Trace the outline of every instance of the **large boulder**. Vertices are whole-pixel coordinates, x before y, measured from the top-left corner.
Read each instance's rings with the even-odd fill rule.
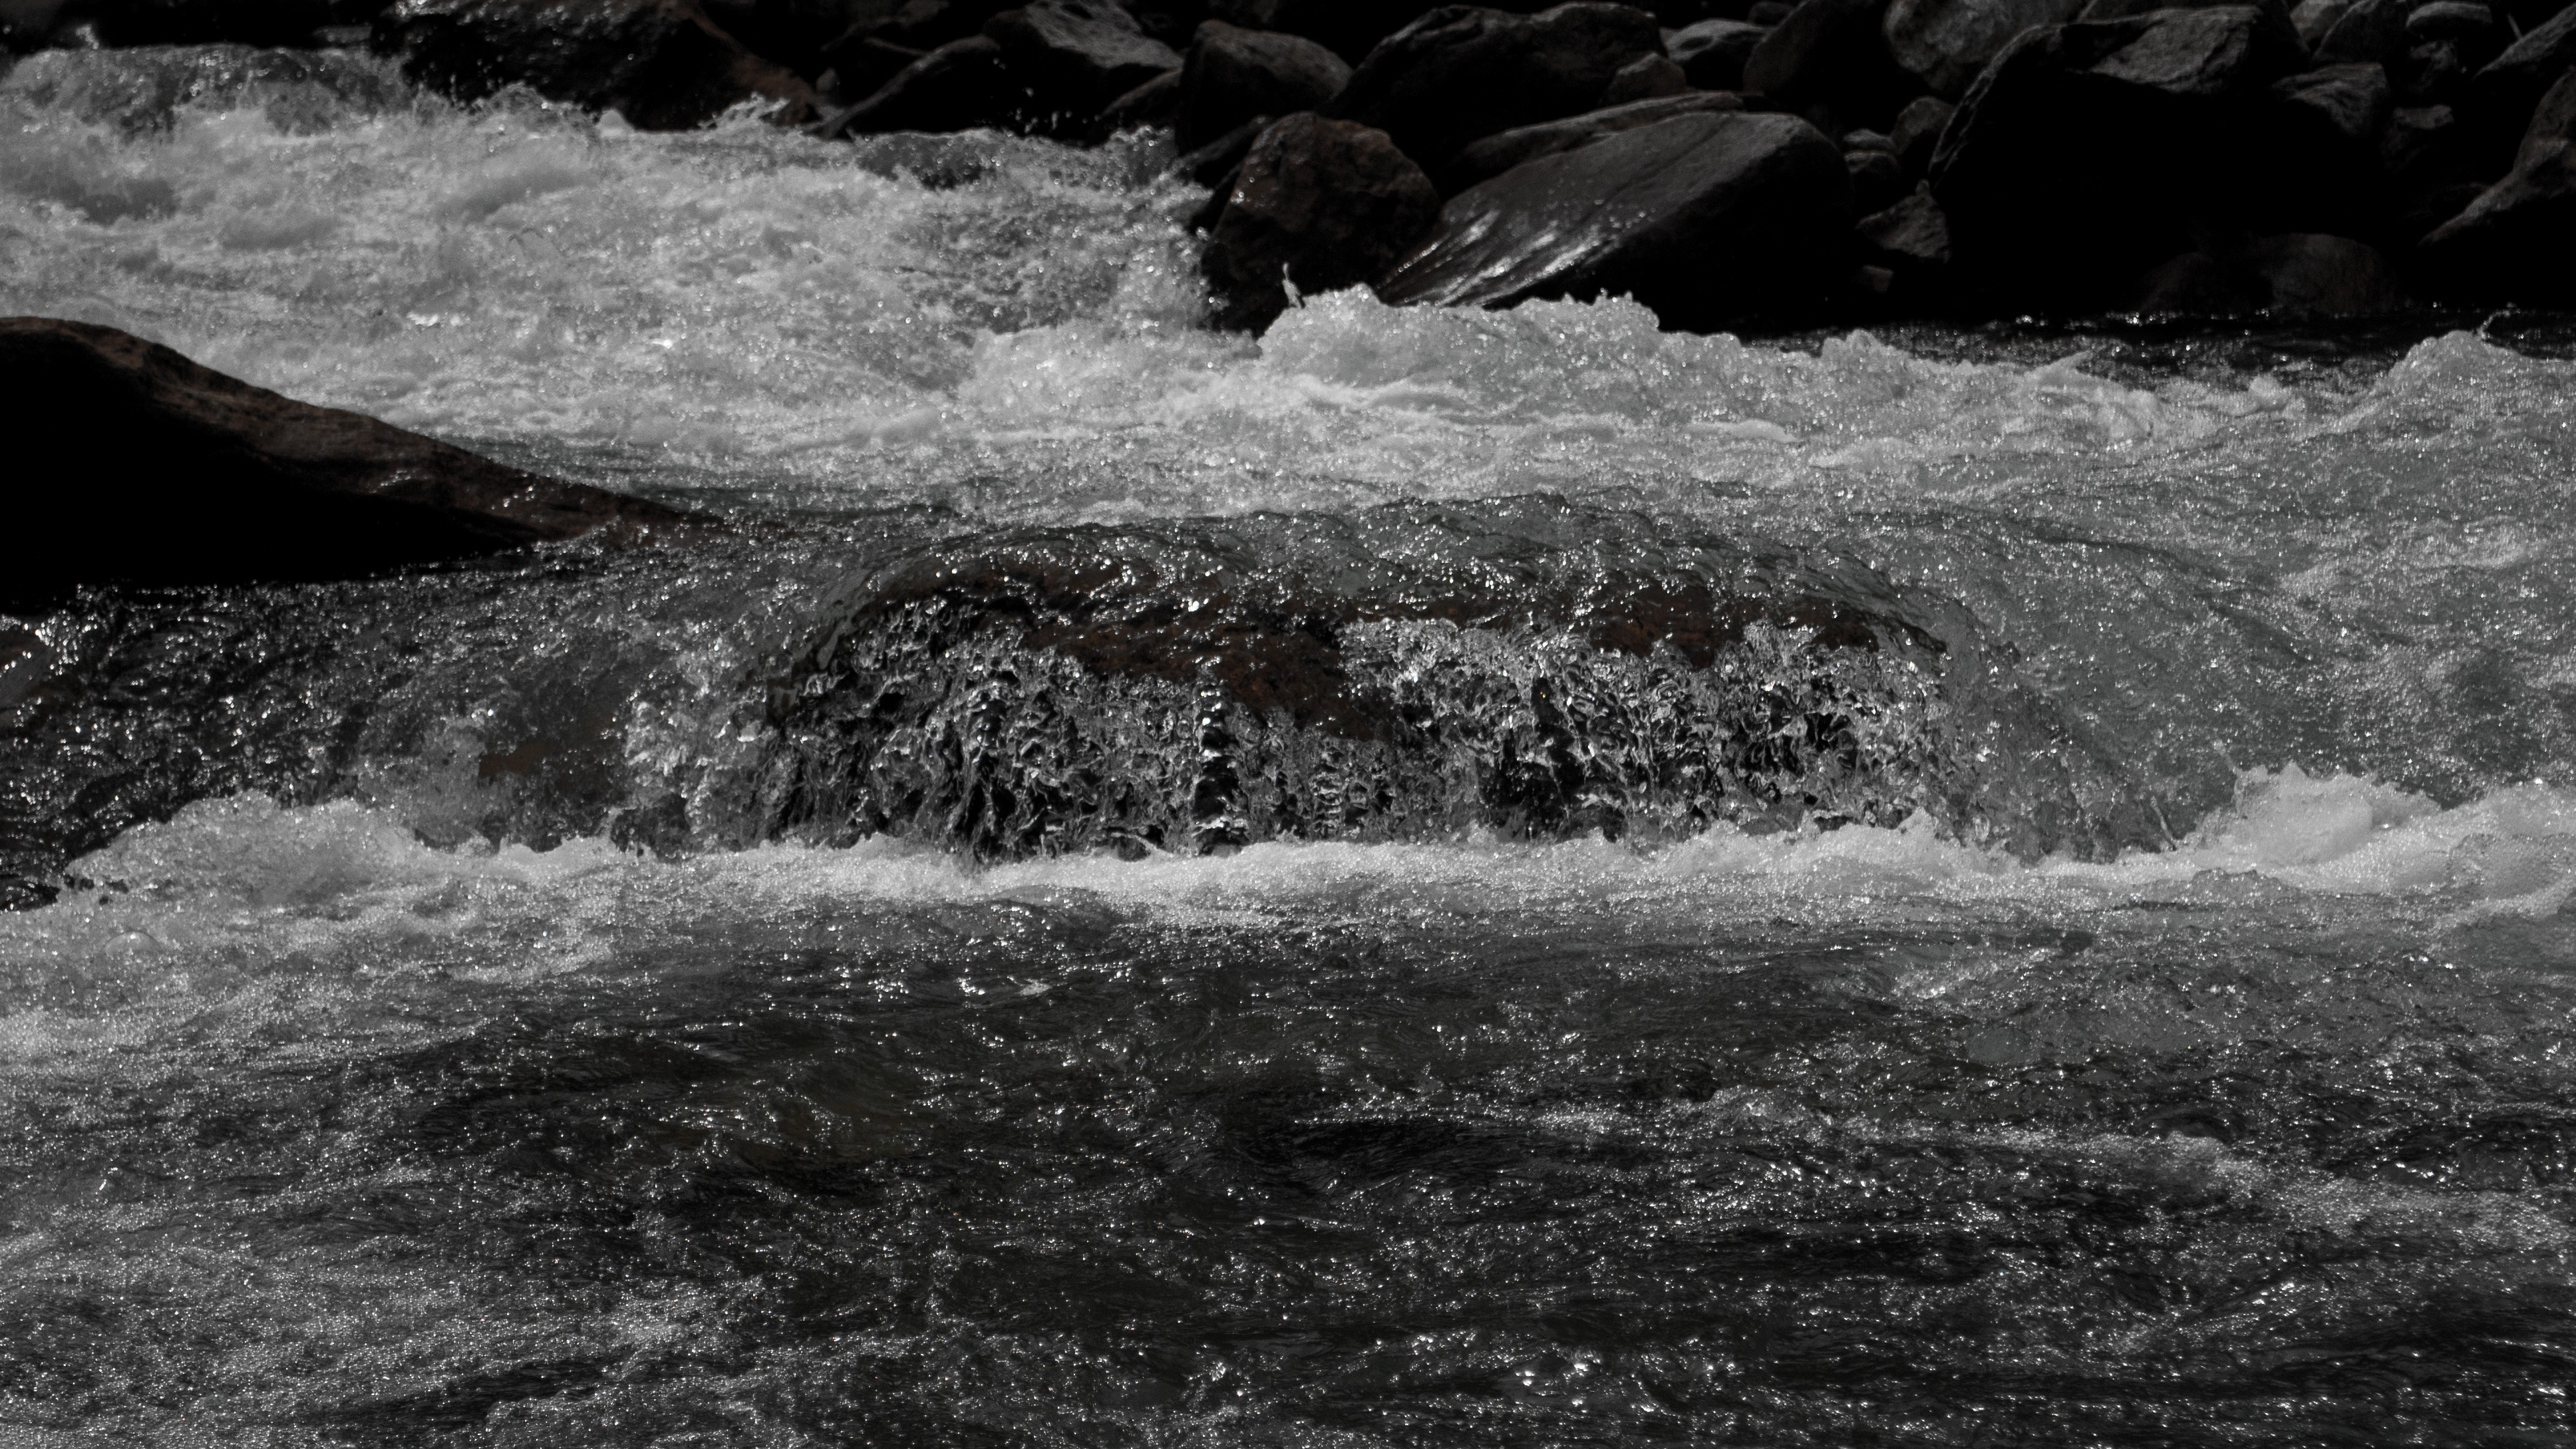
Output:
[[[1765,97],[1770,103],[1806,114],[1834,135],[1858,125],[1884,130],[1905,102],[1921,91],[1921,83],[1895,64],[1882,29],[1888,0],[1804,0],[1754,47],[1745,64],[1743,90]]]
[[[524,84],[550,99],[601,110],[614,109],[641,130],[692,128],[745,101],[774,102],[781,122],[796,124],[811,119],[816,98],[810,86],[792,71],[752,54],[689,0],[597,0],[576,6],[548,0],[402,0],[375,21],[373,45],[400,56],[406,76],[465,100],[480,99],[510,84]]]
[[[1586,146],[1605,137],[1686,114],[1743,109],[1742,98],[1734,93],[1701,91],[1628,103],[1560,120],[1515,129],[1484,138],[1461,151],[1454,170],[1469,185],[1485,181],[1537,159]]]
[[[2382,221],[2386,203],[2378,149],[2392,110],[2393,92],[2383,68],[2373,62],[2327,66],[2284,78],[2272,85],[2269,123],[2257,135],[2275,153],[2267,167],[2278,188],[2264,211],[2284,224],[2351,231],[2375,229]]]
[[[1806,122],[1782,114],[1704,112],[1674,117],[1524,165],[1452,197],[1431,234],[1376,285],[1381,298],[1394,303],[1503,307],[1534,298],[1631,295],[1676,327],[1709,328],[1752,317],[1789,314],[1812,301],[1845,263],[1851,218],[1849,183],[1838,147]]]
[[[1999,54],[1964,97],[1933,158],[1930,181],[1949,225],[1962,279],[1996,305],[2086,309],[2114,303],[2129,281],[2160,259],[2190,250],[2201,232],[2236,230],[2271,201],[2266,149],[2246,142],[2269,124],[2270,85],[2301,66],[2305,56],[2279,11],[2231,6],[2160,11],[2131,19],[2076,23],[2026,32]]]
[[[1036,0],[988,19],[983,32],[999,46],[1003,63],[1015,79],[1030,89],[1037,118],[1048,129],[1064,129],[1089,123],[1117,99],[1153,78],[1181,67],[1181,55],[1143,33],[1132,14],[1111,0]]]
[[[1934,94],[1953,101],[1962,96],[1988,62],[2010,41],[2028,29],[2059,24],[2074,19],[2084,0],[1890,0],[1882,30],[1890,56]]]
[[[1278,116],[1320,109],[1338,95],[1351,76],[1351,69],[1338,55],[1318,42],[1285,33],[1253,31],[1212,19],[1199,27],[1180,74],[1175,138],[1185,151],[1204,146],[1259,115]]]
[[[0,580],[0,611],[21,612],[57,604],[79,585],[125,583],[149,586],[348,578],[608,530],[620,536],[686,523],[692,516],[645,501],[523,472],[364,416],[302,403],[214,372],[173,351],[107,327],[23,316],[0,320],[0,428],[10,440],[9,506],[19,544]]]
[[[2466,300],[2510,301],[2564,306],[2576,298],[2576,150],[2576,71],[2570,71],[2544,94],[2523,137],[2511,171],[2423,241],[2420,252],[2428,276],[2443,295]]]
[[[1436,9],[1379,44],[1369,53],[1326,113],[1385,131],[1438,181],[1464,147],[1485,135],[1594,109],[1613,78],[1632,61],[1661,51],[1661,34],[1652,14],[1629,6],[1583,1],[1525,16],[1469,5]]]
[[[1281,119],[1255,140],[1225,194],[1201,264],[1217,295],[1223,326],[1265,328],[1286,306],[1291,286],[1301,293],[1343,289],[1367,282],[1405,252],[1440,214],[1439,196],[1426,175],[1382,131],[1306,112]]]

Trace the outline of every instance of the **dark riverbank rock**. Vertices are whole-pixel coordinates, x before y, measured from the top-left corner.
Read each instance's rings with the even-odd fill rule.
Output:
[[[1961,97],[1990,60],[2023,31],[2074,20],[2084,0],[1891,0],[1887,7],[1882,29],[1890,57],[1936,95],[1954,101]]]
[[[1445,6],[1390,36],[1370,52],[1326,114],[1383,130],[1438,181],[1466,144],[1497,132],[1593,110],[1612,79],[1628,64],[1661,51],[1660,33],[1652,14],[1626,6],[1586,1],[1527,15],[1469,6]]]
[[[1482,829],[1519,837],[1675,838],[1728,819],[1767,830],[1810,820],[1889,822],[1951,798],[1940,741],[1946,616],[1858,603],[1855,591],[1721,544],[1673,538],[1636,519],[1586,518],[1585,548],[1563,549],[1561,512],[1502,503],[1464,510],[1401,506],[1351,517],[1255,518],[1220,527],[987,538],[940,549],[861,582],[773,695],[771,744],[748,834],[841,841],[888,833],[1000,858],[1117,847],[1198,854],[1270,839],[1425,839]]]
[[[1110,0],[1037,0],[998,14],[986,22],[983,33],[998,44],[1004,66],[1031,94],[1038,125],[1047,130],[1077,129],[1086,125],[1117,99],[1146,82],[1181,67],[1181,55],[1145,34],[1127,10]]]
[[[2111,304],[2152,264],[2192,249],[2199,234],[2239,230],[2275,200],[2266,148],[2248,141],[2267,132],[2271,84],[2300,67],[2304,57],[2285,17],[2255,7],[2223,6],[2032,30],[2010,43],[1973,85],[1942,136],[1929,173],[1935,196],[1948,218],[1962,279],[1989,305],[2088,309]]]
[[[1452,170],[1465,185],[1478,184],[1541,157],[1577,149],[1606,137],[1682,115],[1743,109],[1742,97],[1731,93],[1701,91],[1625,104],[1556,121],[1510,130],[1479,140],[1462,151]]]
[[[1888,0],[1804,0],[1757,44],[1746,60],[1742,88],[1779,106],[1808,116],[1834,135],[1854,126],[1887,127],[1904,103],[1922,90],[1921,83],[1895,64],[1882,29]]]
[[[901,71],[868,97],[818,124],[816,134],[833,137],[906,131],[948,133],[1004,123],[1029,109],[1032,98],[1003,62],[1000,44],[987,37],[973,36],[940,46]]]
[[[268,47],[309,46],[326,27],[366,24],[389,0],[7,0],[0,4],[0,45],[21,51],[47,45],[117,47],[230,43]]]
[[[1745,64],[1768,30],[1739,20],[1711,19],[1682,28],[1669,38],[1666,49],[1692,86],[1709,91],[1735,92],[1742,90]]]
[[[702,124],[745,101],[772,101],[783,124],[811,121],[816,99],[811,87],[792,71],[752,54],[688,0],[595,0],[577,5],[544,0],[402,0],[374,23],[374,47],[400,56],[406,76],[463,100],[478,100],[510,84],[524,84],[548,98],[594,109],[614,109],[640,129],[684,129]]]
[[[1499,307],[1534,298],[1630,295],[1650,307],[1670,326],[1705,328],[1763,315],[1796,315],[1848,262],[1851,193],[1841,154],[1831,141],[1795,116],[1706,112],[1675,117],[1532,162],[1461,193],[1447,202],[1431,235],[1377,284],[1387,302]]]
[[[1211,0],[1209,17],[1244,28],[1294,34],[1322,43],[1350,63],[1357,64],[1378,43],[1435,8],[1438,0],[1383,0],[1383,4],[1351,0]],[[1539,4],[1513,4],[1496,8],[1527,10],[1544,8]]]
[[[1352,71],[1333,51],[1316,42],[1286,33],[1254,31],[1213,20],[1201,25],[1181,67],[1175,126],[1176,141],[1185,151],[1203,147],[1258,116],[1279,116],[1321,109],[1340,93]]]
[[[2427,275],[2441,295],[2464,300],[2525,302],[2556,306],[2576,302],[2576,209],[2576,70],[2571,70],[2545,93],[2530,121],[2510,174],[2477,196],[2459,215],[2424,238],[2420,252]]]
[[[1302,112],[1274,123],[1251,145],[1220,210],[1203,257],[1203,269],[1218,293],[1222,326],[1265,328],[1288,302],[1287,286],[1316,293],[1361,285],[1380,273],[1429,228],[1440,212],[1439,198],[1426,175],[1380,130]]]
[[[2314,234],[2289,234],[2258,239],[2220,255],[2198,250],[2172,259],[2150,272],[2135,310],[2146,313],[2218,316],[2260,311],[2301,316],[2362,316],[2399,311],[2410,304],[2394,269],[2377,249],[2351,238]]]
[[[108,328],[51,319],[0,318],[0,427],[11,440],[10,509],[19,546],[0,582],[0,610],[47,608],[83,584],[165,585],[344,578],[488,553],[605,530],[620,537],[691,522],[692,516],[648,502],[522,472],[362,415],[304,404],[209,370],[168,349]]]

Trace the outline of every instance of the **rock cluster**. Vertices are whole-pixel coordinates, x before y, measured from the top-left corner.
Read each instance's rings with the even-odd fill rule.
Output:
[[[1677,326],[2051,311],[2374,312],[2425,301],[2555,301],[2575,291],[2555,263],[2576,222],[2576,8],[2541,0],[2307,0],[2228,4],[2129,0],[1659,0],[1433,6],[1398,0],[534,0],[9,0],[0,23],[12,45],[237,39],[275,43],[363,32],[419,78],[470,98],[513,83],[652,126],[691,126],[746,100],[830,136],[998,127],[1089,143],[1137,126],[1172,130],[1185,174],[1214,193],[1197,218],[1220,320],[1257,329],[1303,292],[1368,283],[1389,301],[1506,306],[1528,297],[1635,295]]]

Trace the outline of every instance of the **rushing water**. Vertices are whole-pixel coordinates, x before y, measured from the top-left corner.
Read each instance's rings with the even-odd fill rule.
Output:
[[[1258,342],[1205,331],[1181,220],[1196,203],[1141,140],[1089,152],[988,135],[819,144],[744,119],[673,137],[511,102],[460,113],[359,57],[208,50],[37,55],[0,77],[0,310],[113,323],[262,384],[728,519],[722,538],[354,584],[105,596],[0,636],[0,868],[25,908],[0,919],[0,1444],[2541,1444],[2576,1443],[2576,643],[2575,368],[2459,331],[2379,347],[2209,340],[2157,351],[1958,331],[1768,343],[1665,334],[1623,302],[1459,315],[1312,298]],[[1222,684],[1328,683],[1329,708],[1223,704]]]

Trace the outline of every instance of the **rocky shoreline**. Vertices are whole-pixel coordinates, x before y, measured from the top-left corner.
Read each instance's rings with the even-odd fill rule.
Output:
[[[1218,323],[1258,331],[1297,296],[1366,284],[1389,303],[1502,307],[1533,298],[1634,295],[1674,327],[1693,329],[2044,315],[2360,316],[2434,305],[2564,305],[2576,298],[2557,256],[2576,226],[2576,13],[2522,0],[2321,0],[2148,8],[2131,0],[1666,0],[1648,5],[1357,5],[1316,0],[599,0],[9,0],[0,27],[11,47],[209,43],[372,46],[421,82],[470,102],[516,84],[650,128],[694,127],[744,103],[828,137],[993,127],[1090,144],[1138,127],[1170,130],[1185,174],[1211,192],[1195,219]]]

